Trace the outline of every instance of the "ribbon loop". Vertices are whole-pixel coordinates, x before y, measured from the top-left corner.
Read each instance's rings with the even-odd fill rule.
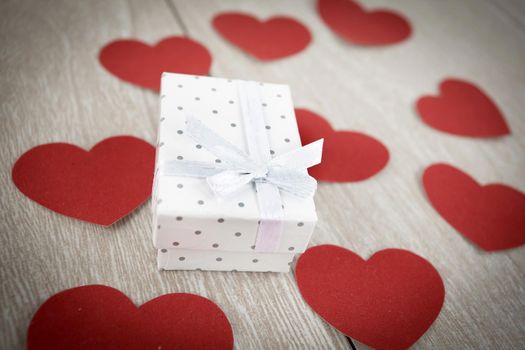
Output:
[[[240,170],[225,170],[212,176],[207,177],[207,182],[210,187],[215,194],[219,196],[225,197],[231,195],[236,192],[249,183],[254,179],[253,173],[247,173]]]

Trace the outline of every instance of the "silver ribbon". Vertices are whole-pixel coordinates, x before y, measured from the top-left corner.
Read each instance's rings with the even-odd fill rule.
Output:
[[[313,197],[317,187],[317,181],[307,174],[306,169],[321,162],[323,139],[317,141],[272,158],[266,129],[258,83],[239,81],[237,85],[246,140],[249,154],[247,154],[210,129],[197,119],[189,114],[186,119],[186,134],[222,161],[214,164],[202,162],[179,160],[168,161],[161,165],[160,171],[166,176],[184,176],[205,178],[210,188],[217,196],[224,197],[232,195],[248,184],[254,183],[257,194],[260,216],[255,248],[256,252],[275,252],[279,245],[283,229],[284,214],[280,190],[284,191],[301,198]]]

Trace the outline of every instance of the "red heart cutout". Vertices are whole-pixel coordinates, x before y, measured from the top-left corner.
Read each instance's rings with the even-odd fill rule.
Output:
[[[374,138],[362,133],[349,131],[337,131],[333,130],[329,122],[319,115],[305,109],[295,109],[300,136],[303,144],[307,144],[324,137],[323,155],[321,164],[320,164],[309,169],[309,173],[319,181],[342,182],[347,182],[360,181],[369,178],[384,168],[389,159],[389,153],[386,147],[379,141]]]
[[[90,285],[69,289],[55,294],[42,304],[33,317],[29,326],[27,336],[27,349],[164,349],[233,349],[233,335],[231,326],[226,316],[219,307],[208,299],[193,294],[179,293],[167,294],[153,299],[138,307],[124,294],[116,289],[101,285]]]
[[[121,79],[136,85],[151,89],[158,92],[160,88],[160,81],[162,72],[172,72],[197,75],[207,75],[210,69],[212,58],[206,47],[196,41],[183,37],[172,36],[164,39],[152,46],[136,40],[118,40],[111,42],[102,48],[99,54],[99,59],[102,65],[111,73]]]
[[[510,131],[501,112],[491,99],[479,88],[475,85],[469,82],[456,79],[447,79],[440,83],[440,96],[437,97],[425,96],[418,100],[416,106],[418,112],[425,123],[436,129],[449,133],[463,136],[480,137],[492,137],[510,134]]]
[[[399,249],[388,249],[377,252],[367,260],[344,248],[332,245],[321,245],[309,249],[300,256],[296,266],[295,275],[299,289],[306,303],[327,322],[346,335],[376,349],[406,349],[418,340],[427,330],[437,317],[443,305],[445,292],[443,282],[438,272],[429,262],[417,255],[408,251]]]
[[[293,18],[280,16],[271,18],[265,21],[260,21],[255,17],[247,14],[234,12],[220,14],[214,17],[213,24],[216,30],[226,39],[243,50],[261,60],[265,61],[277,59],[292,55],[301,51],[307,47],[311,40],[311,35],[308,29],[301,23]]]
[[[398,43],[408,38],[412,32],[410,24],[403,16],[394,12],[387,10],[365,11],[357,2],[349,0],[318,0],[318,11],[321,17],[328,27],[345,40],[355,44],[366,45],[386,45]]]
[[[147,199],[151,193],[155,155],[155,148],[147,142],[131,136],[119,136],[106,139],[97,144],[89,151],[67,143],[53,143],[36,146],[23,154],[15,163],[12,170],[12,180],[23,194],[47,208],[64,215],[101,225],[110,225],[132,211]]]
[[[429,200],[437,212],[452,226],[465,237],[486,251],[493,251],[513,248],[525,244],[525,195],[514,188],[501,184],[491,184],[482,186],[467,174],[452,166],[445,164],[434,164],[426,169],[423,175],[423,184]]]

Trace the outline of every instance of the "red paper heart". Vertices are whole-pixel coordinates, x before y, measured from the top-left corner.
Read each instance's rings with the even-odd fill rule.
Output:
[[[23,154],[15,163],[12,170],[12,180],[23,194],[42,205],[61,214],[101,225],[110,225],[132,211],[147,199],[151,193],[155,155],[155,148],[148,143],[132,136],[119,136],[106,139],[97,144],[89,151],[67,143],[53,143],[36,146]]]
[[[303,144],[307,144],[321,138],[325,138],[324,142],[322,163],[309,169],[309,173],[318,180],[322,181],[339,182],[347,182],[360,181],[369,178],[384,168],[389,159],[389,153],[386,147],[378,140],[362,133],[347,131],[334,131],[329,122],[319,115],[305,109],[295,109],[300,135]]]
[[[102,65],[111,73],[121,79],[136,85],[151,89],[158,92],[160,88],[160,81],[162,72],[172,72],[199,75],[208,75],[212,58],[206,47],[199,43],[188,38],[175,36],[163,39],[154,46],[135,40],[118,40],[111,42],[102,48],[99,54],[99,59]]]
[[[216,30],[226,39],[243,50],[259,59],[264,61],[277,59],[292,55],[301,51],[307,47],[311,40],[311,35],[309,31],[303,24],[292,18],[279,16],[280,17],[273,17],[265,21],[261,21],[250,15],[242,13],[230,12],[217,15],[213,20],[213,24]]]
[[[388,10],[365,11],[357,2],[349,0],[318,0],[318,11],[322,19],[331,29],[345,40],[356,44],[365,45],[388,45],[400,42],[408,38],[411,34],[411,27],[409,22],[401,15]]]
[[[447,79],[440,83],[440,96],[436,97],[424,96],[417,101],[416,107],[423,121],[434,128],[448,133],[465,136],[478,137],[492,137],[510,134],[510,131],[501,112],[491,99],[479,88],[475,85],[469,82],[455,79]]]
[[[161,349],[233,349],[233,335],[231,326],[226,316],[218,306],[206,298],[191,294],[181,293],[167,294],[153,299],[138,307],[124,294],[116,289],[100,285],[90,285],[70,289],[57,293],[42,304],[33,317],[29,326],[27,336],[27,349],[33,350],[50,349]]]
[[[491,184],[482,186],[467,174],[452,166],[445,164],[434,164],[426,169],[423,176],[423,184],[429,200],[437,212],[451,225],[465,237],[486,251],[494,251],[512,248],[525,244],[525,195],[514,188],[501,184]]]
[[[428,261],[406,250],[388,249],[377,252],[366,261],[349,250],[333,245],[321,245],[309,249],[301,255],[297,263],[295,274],[299,289],[304,299],[316,313],[342,333],[376,349],[406,349],[414,343],[426,332],[438,315],[444,302],[444,285],[439,273]]]

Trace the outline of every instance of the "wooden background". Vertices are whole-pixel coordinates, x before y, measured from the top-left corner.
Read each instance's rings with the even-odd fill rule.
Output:
[[[0,6],[0,156],[1,220],[0,224],[1,282],[1,349],[24,348],[27,324],[39,305],[51,295],[69,287],[97,283],[118,288],[139,304],[167,292],[191,292],[210,298],[222,307],[232,323],[237,349],[346,349],[351,347],[344,337],[316,316],[300,297],[292,274],[191,272],[158,272],[155,267],[155,250],[151,243],[149,203],[111,228],[103,228],[58,215],[32,202],[17,190],[10,179],[11,167],[19,155],[35,145],[51,142],[70,142],[88,148],[109,135],[130,134],[155,142],[159,107],[158,95],[123,82],[106,72],[97,61],[98,50],[106,43],[117,38],[134,37],[153,44],[164,36],[185,34],[205,44],[213,54],[212,75],[291,84],[295,105],[321,113],[337,127],[365,132],[382,140],[392,154],[385,170],[365,182],[343,184],[321,184],[316,199],[320,221],[311,245],[330,243],[346,247],[365,257],[386,247],[406,248],[426,258],[440,271],[446,285],[446,303],[432,327],[413,347],[419,349],[525,349],[525,247],[488,254],[469,243],[436,214],[425,198],[420,179],[423,169],[434,162],[448,162],[466,171],[482,182],[503,182],[525,192],[525,2],[518,0],[443,0],[362,0],[367,7],[388,6],[407,15],[415,29],[413,37],[402,44],[384,48],[364,48],[343,43],[324,25],[316,13],[314,1],[172,1],[2,1]],[[414,112],[414,103],[420,95],[436,92],[438,82],[449,75],[472,80],[485,89],[502,108],[513,134],[500,139],[476,140],[439,133],[423,124]],[[309,27],[315,39],[305,51],[290,58],[270,63],[260,63],[225,42],[210,26],[213,15],[226,10],[245,10],[263,18],[278,14],[295,16]]]

